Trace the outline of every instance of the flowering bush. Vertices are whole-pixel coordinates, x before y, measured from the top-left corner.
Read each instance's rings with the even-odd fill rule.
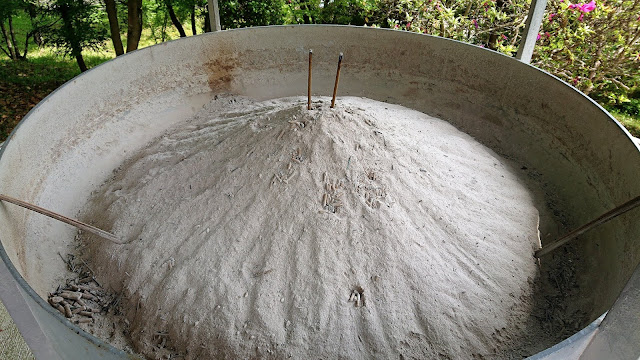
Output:
[[[640,113],[640,91],[634,90],[640,86],[640,0],[592,0],[588,2],[573,3],[563,0],[548,0],[547,12],[540,31],[533,59],[533,64],[561,78],[603,103],[614,106],[627,113],[634,114]],[[393,28],[448,37],[486,47],[514,56],[524,27],[530,0],[466,0],[456,1],[434,0],[417,1],[407,0],[387,0],[382,3],[393,4],[388,14],[388,25]]]
[[[507,54],[515,54],[520,37],[519,32],[525,26],[526,12],[527,7],[526,1],[478,0],[447,1],[433,0],[418,1],[408,0],[391,1],[392,5],[388,14],[388,26],[399,29],[447,37],[500,51]]]
[[[535,51],[533,64],[554,74],[575,86],[587,94],[612,105],[620,105],[631,101],[628,97],[638,93],[631,90],[640,84],[640,0],[601,0],[575,4],[560,0],[549,1],[547,7],[548,15],[542,25],[541,33],[548,34],[539,38]]]
[[[602,103],[614,106],[632,115],[640,112],[640,86],[640,0],[593,0],[573,3],[568,0],[548,0],[546,15],[539,33],[533,59],[533,64],[563,79]],[[531,0],[322,0],[285,0],[289,9],[289,22],[319,23],[323,22],[385,27],[446,37],[493,49],[514,56],[520,42]]]

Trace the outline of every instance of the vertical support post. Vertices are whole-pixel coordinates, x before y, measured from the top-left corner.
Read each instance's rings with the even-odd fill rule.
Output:
[[[221,30],[221,27],[219,11],[218,0],[208,0],[208,6],[209,18],[212,32]]]
[[[544,17],[544,13],[546,8],[547,0],[532,0],[526,22],[525,30],[516,56],[517,59],[525,63],[530,63],[537,40],[537,36]]]

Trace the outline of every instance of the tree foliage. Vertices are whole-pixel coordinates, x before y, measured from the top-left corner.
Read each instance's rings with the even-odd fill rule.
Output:
[[[295,23],[318,24],[340,24],[357,25],[359,26],[378,23],[385,20],[383,8],[386,8],[386,4],[382,1],[378,0],[362,0],[358,1],[348,0],[315,1],[303,0],[292,0],[286,2],[287,6],[287,18],[285,22]]]
[[[265,1],[255,0],[219,0],[219,6],[221,25],[223,29],[227,29],[252,26],[276,25],[284,23],[286,18],[285,4],[285,0],[269,0]]]
[[[0,45],[0,50],[13,60],[19,60],[26,59],[27,53],[29,49],[29,41],[32,37],[36,43],[42,44],[41,32],[51,25],[50,20],[45,13],[39,10],[39,5],[38,0],[0,0],[0,36],[3,41]],[[25,15],[29,20],[28,26],[19,27],[14,25],[14,19],[22,19],[21,15]],[[18,42],[23,39],[23,43]],[[22,47],[22,54],[20,50]]]
[[[419,1],[402,0],[386,2],[391,4],[388,16],[388,25],[393,28],[446,37],[470,43],[500,51],[510,55],[515,54],[520,37],[520,32],[524,27],[528,8],[527,1],[487,0],[483,1],[473,0],[451,1]]]
[[[168,39],[168,27],[173,26],[180,32],[181,27],[185,36],[194,35],[200,32],[208,31],[205,24],[208,17],[207,6],[207,0],[148,0],[143,3],[143,13],[145,14],[143,23],[145,28],[149,29],[151,33],[151,37],[157,42],[162,42]],[[173,10],[173,15],[176,17],[172,19],[170,9]],[[189,23],[189,28],[185,25]]]
[[[106,16],[97,5],[86,0],[54,0],[45,8],[56,21],[53,26],[48,28],[45,35],[45,42],[50,45],[60,50],[63,54],[75,57],[81,70],[84,71],[87,69],[82,56],[82,50],[87,49],[99,50],[104,45],[104,41],[108,38],[105,23]]]

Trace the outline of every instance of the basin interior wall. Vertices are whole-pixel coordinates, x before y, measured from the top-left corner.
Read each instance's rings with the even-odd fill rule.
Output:
[[[640,155],[625,130],[592,101],[574,89],[542,71],[495,52],[440,38],[389,30],[336,26],[282,26],[236,30],[200,35],[139,50],[102,65],[70,81],[35,107],[11,136],[0,159],[0,192],[75,217],[90,195],[127,156],[176,123],[190,117],[216,94],[229,93],[261,99],[306,95],[308,49],[314,49],[313,94],[331,96],[338,53],[344,53],[339,96],[360,96],[402,105],[446,120],[504,157],[526,168],[525,175],[542,184],[556,219],[562,219],[562,224],[543,218],[541,224],[543,243],[640,194]],[[584,235],[573,246],[581,292],[577,299],[591,321],[610,308],[640,260],[640,224],[627,214]],[[76,229],[3,202],[0,206],[0,240],[13,265],[32,288],[43,298],[60,283],[65,267],[58,254],[67,254]],[[566,252],[561,249],[541,262],[561,261]]]

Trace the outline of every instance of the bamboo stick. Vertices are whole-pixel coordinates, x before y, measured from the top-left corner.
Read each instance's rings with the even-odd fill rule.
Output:
[[[609,221],[614,218],[631,210],[640,205],[640,196],[635,198],[603,214],[597,218],[582,226],[570,232],[561,238],[539,250],[535,251],[535,256],[538,258],[545,255],[591,229]]]
[[[334,108],[335,106],[335,102],[339,81],[340,72],[341,68],[341,64],[343,57],[343,53],[340,53],[338,63],[336,77],[335,82],[332,99],[331,106],[329,107]]]
[[[0,194],[0,200],[8,202],[33,211],[65,223],[103,238],[117,244],[124,244],[126,242],[117,237],[113,234],[90,225],[67,217],[46,209],[8,196]]]
[[[309,51],[309,58],[308,77],[308,98],[307,109],[311,111],[311,94],[312,74],[312,57],[313,53],[311,49]]]

